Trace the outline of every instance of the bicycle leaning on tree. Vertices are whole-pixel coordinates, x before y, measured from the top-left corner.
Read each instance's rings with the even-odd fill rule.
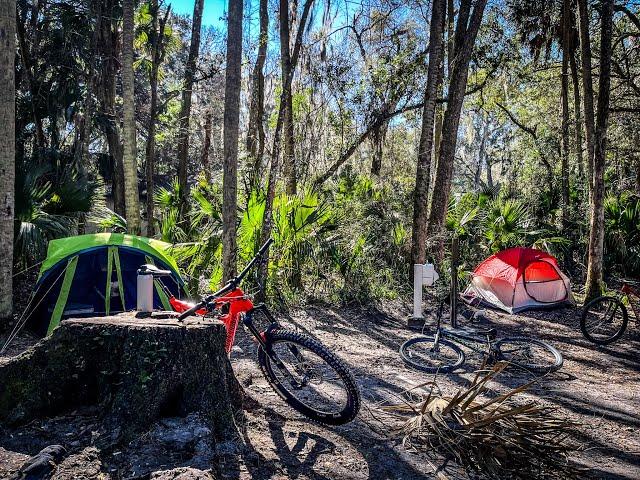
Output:
[[[629,305],[636,319],[636,323],[640,325],[640,316],[637,304],[640,300],[640,283],[625,279],[617,295],[606,295],[595,298],[586,304],[582,312],[580,326],[584,337],[598,345],[608,345],[619,339],[624,333],[628,325],[629,315],[625,303]]]

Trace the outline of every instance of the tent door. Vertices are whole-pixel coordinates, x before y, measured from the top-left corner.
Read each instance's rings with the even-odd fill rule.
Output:
[[[525,291],[530,298],[539,303],[544,304],[551,304],[565,301],[568,297],[569,291],[561,274],[553,263],[543,259],[539,259],[531,262],[522,270],[522,280]],[[554,295],[554,299],[540,299],[540,293],[532,292],[528,285],[531,284],[549,284],[553,282],[560,282],[564,290],[564,295],[560,298]],[[531,266],[537,264],[541,264],[541,266],[530,270]],[[529,270],[529,278],[526,276]]]

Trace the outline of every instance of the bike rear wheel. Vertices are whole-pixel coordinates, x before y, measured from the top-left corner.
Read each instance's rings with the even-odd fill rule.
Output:
[[[423,336],[410,339],[403,343],[400,348],[400,355],[404,362],[411,367],[425,372],[434,373],[438,372],[447,373],[456,369],[464,363],[465,359],[463,350],[453,342],[440,338],[436,344],[434,336]]]
[[[559,351],[552,346],[540,340],[522,337],[513,337],[511,338],[504,338],[496,342],[495,348],[498,354],[498,360],[506,361],[513,365],[517,366],[537,375],[541,375],[555,371],[561,368],[563,364],[563,358]]]
[[[360,407],[360,394],[354,378],[342,361],[318,341],[306,335],[292,331],[278,328],[269,332],[266,336],[267,351],[261,347],[258,351],[258,362],[266,378],[272,387],[290,406],[311,419],[327,425],[341,425],[352,421],[356,416]]]
[[[582,313],[580,327],[585,338],[598,345],[606,345],[611,343],[620,338],[623,334],[627,326],[628,320],[628,314],[625,306],[618,298],[611,296],[601,296],[587,303],[584,308]]]

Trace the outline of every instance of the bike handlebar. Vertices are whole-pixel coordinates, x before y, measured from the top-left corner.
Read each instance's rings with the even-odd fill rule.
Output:
[[[247,274],[251,270],[255,264],[266,252],[274,240],[270,238],[265,243],[259,250],[254,257],[237,276],[229,280],[222,288],[210,295],[209,295],[188,310],[184,312],[177,318],[179,322],[192,315],[198,310],[206,306],[210,302],[226,293],[230,292],[236,288]]]

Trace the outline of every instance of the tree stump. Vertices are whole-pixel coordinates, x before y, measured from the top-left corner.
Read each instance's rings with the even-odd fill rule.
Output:
[[[241,414],[242,395],[224,348],[226,330],[222,322],[192,319],[180,324],[173,314],[159,314],[146,318],[137,318],[134,311],[116,316],[65,320],[50,336],[0,367],[0,423],[15,425],[25,423],[35,418],[55,415],[82,405],[97,405],[105,429],[114,441],[125,441],[146,430],[157,418],[184,415],[193,412],[201,412],[217,438],[227,438],[236,436],[236,416]]]

